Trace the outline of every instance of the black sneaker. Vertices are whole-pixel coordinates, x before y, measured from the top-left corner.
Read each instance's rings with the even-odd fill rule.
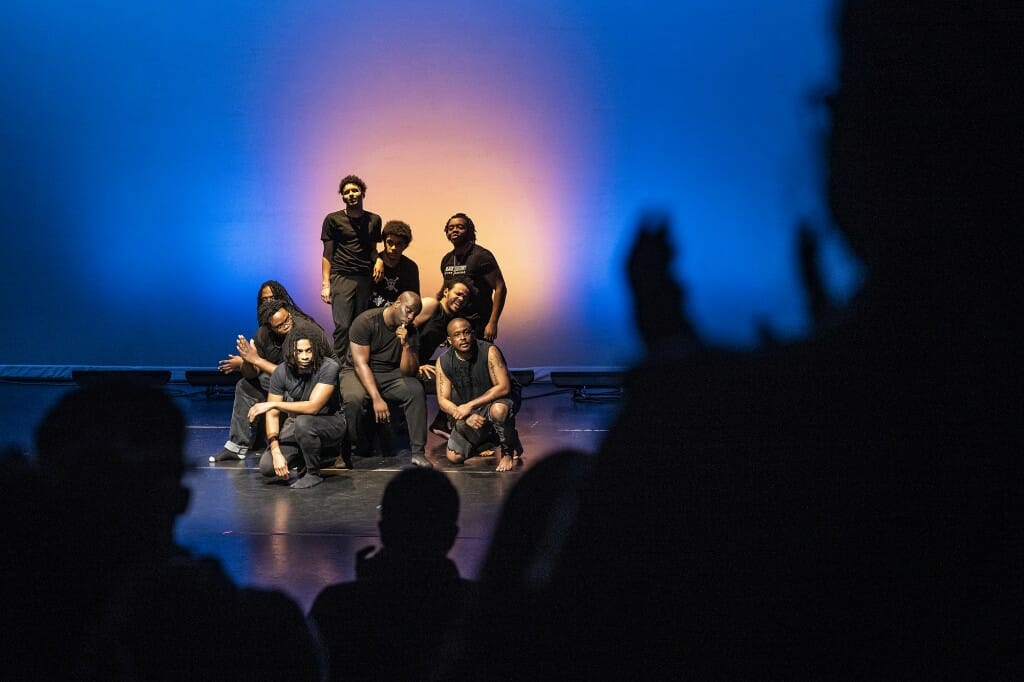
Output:
[[[429,432],[448,440],[451,436],[450,428],[447,416],[443,412],[439,412],[428,428]]]
[[[412,454],[411,459],[411,463],[413,466],[425,468],[433,468],[433,464],[422,454]]]

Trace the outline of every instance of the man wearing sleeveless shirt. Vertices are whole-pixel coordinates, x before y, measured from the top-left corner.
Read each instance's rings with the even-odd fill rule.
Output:
[[[452,464],[461,464],[472,454],[474,449],[493,435],[497,436],[502,456],[495,471],[509,471],[519,463],[522,452],[522,446],[515,427],[515,416],[521,404],[521,388],[509,373],[500,349],[489,342],[476,340],[470,323],[461,317],[450,321],[447,329],[450,346],[438,359],[436,368],[437,404],[453,424],[445,455]]]

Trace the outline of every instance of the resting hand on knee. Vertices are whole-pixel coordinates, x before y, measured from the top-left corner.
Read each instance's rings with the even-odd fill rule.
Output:
[[[488,413],[491,421],[501,423],[505,422],[508,416],[509,410],[508,406],[503,403],[494,403],[490,405]]]

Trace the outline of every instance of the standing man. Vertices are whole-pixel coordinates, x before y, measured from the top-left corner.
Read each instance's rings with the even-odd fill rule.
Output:
[[[371,307],[384,307],[394,302],[402,291],[420,292],[419,271],[416,263],[404,255],[404,251],[412,241],[411,227],[403,221],[393,220],[385,224],[382,231],[384,249],[379,253],[374,267],[371,300]]]
[[[381,424],[389,423],[391,417],[388,401],[401,404],[406,418],[413,465],[431,467],[424,454],[426,435],[426,404],[423,388],[417,377],[419,366],[418,358],[409,333],[412,321],[421,310],[422,304],[419,295],[414,292],[407,291],[400,294],[396,302],[385,308],[372,308],[357,317],[351,326],[348,361],[341,374],[341,388],[344,398],[343,409],[353,447],[368,450],[368,434],[363,433],[361,414],[368,399],[372,403],[374,422]]]
[[[451,345],[438,359],[436,370],[437,399],[440,410],[448,416],[452,426],[446,454],[448,460],[454,464],[461,464],[472,454],[473,450],[492,434],[497,435],[502,457],[495,471],[509,471],[517,464],[522,453],[522,447],[515,425],[515,416],[521,404],[521,390],[518,384],[510,375],[500,349],[489,342],[474,339],[474,332],[468,321],[458,317],[448,324],[448,340]]]
[[[340,447],[346,432],[346,422],[340,411],[338,389],[339,362],[330,357],[331,348],[312,326],[298,324],[288,334],[284,343],[285,361],[275,369],[270,379],[267,401],[254,404],[247,414],[251,422],[265,413],[268,448],[260,458],[260,472],[267,477],[290,478],[290,468],[304,464],[304,474],[290,483],[292,488],[301,489],[313,487],[324,481],[320,474],[320,460],[323,447]],[[282,412],[287,415],[283,425],[280,418]]]
[[[381,217],[362,208],[367,185],[356,175],[349,175],[341,180],[339,187],[345,206],[342,210],[328,214],[323,221],[321,239],[324,245],[321,267],[322,275],[321,300],[331,305],[334,325],[334,348],[338,357],[344,359],[347,353],[349,328],[354,318],[369,307],[372,281],[372,266],[376,243],[381,241]]]
[[[477,290],[465,315],[471,322],[478,338],[493,342],[498,336],[498,322],[507,297],[507,287],[494,255],[488,250],[476,244],[476,232],[474,222],[464,213],[456,213],[446,222],[445,233],[454,248],[442,258],[440,269],[444,280],[456,275],[466,275],[471,279]]]

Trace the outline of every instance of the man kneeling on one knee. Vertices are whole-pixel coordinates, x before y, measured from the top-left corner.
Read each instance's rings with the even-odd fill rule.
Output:
[[[339,363],[329,356],[330,349],[324,346],[322,338],[307,326],[296,324],[286,337],[282,349],[284,360],[274,371],[270,379],[267,401],[255,404],[249,411],[249,419],[253,420],[261,414],[266,414],[266,431],[269,447],[260,458],[259,469],[264,476],[292,480],[292,488],[309,488],[321,483],[320,464],[322,448],[340,446],[346,432],[346,420],[341,412],[338,387]],[[286,420],[281,425],[280,413],[286,413]]]
[[[493,436],[497,437],[502,452],[496,471],[510,471],[518,462],[522,447],[515,426],[515,416],[521,404],[521,388],[509,373],[500,349],[491,343],[475,339],[472,327],[465,318],[455,318],[447,326],[449,348],[438,358],[436,370],[436,389],[439,408],[454,423],[448,443],[446,455],[450,463],[461,464],[475,449]]]

